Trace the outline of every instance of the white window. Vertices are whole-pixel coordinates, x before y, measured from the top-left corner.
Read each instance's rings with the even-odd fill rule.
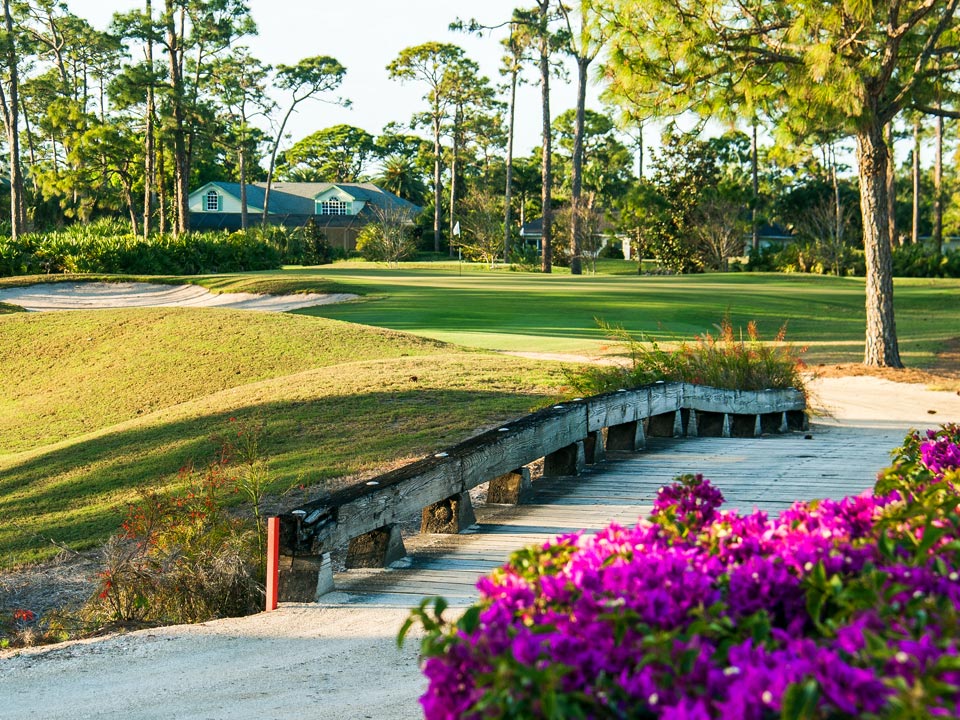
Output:
[[[350,214],[350,204],[340,199],[330,199],[332,200],[322,201],[319,204],[319,214],[324,215],[346,215]]]
[[[209,212],[215,212],[220,210],[220,198],[217,192],[211,189],[207,193],[205,197],[205,209]]]

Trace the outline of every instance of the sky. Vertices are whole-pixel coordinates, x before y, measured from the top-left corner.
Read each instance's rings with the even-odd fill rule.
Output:
[[[243,39],[256,57],[269,64],[293,64],[302,58],[318,55],[332,56],[348,69],[339,94],[353,102],[350,108],[310,101],[299,105],[287,128],[293,142],[323,128],[342,123],[360,127],[376,135],[390,121],[407,124],[414,113],[424,110],[424,87],[415,83],[402,84],[389,78],[385,67],[405,48],[430,41],[458,43],[493,83],[501,82],[499,71],[502,31],[481,38],[447,29],[450,23],[458,18],[494,25],[509,18],[518,0],[361,0],[317,2],[298,0],[247,0],[260,35]],[[524,155],[540,143],[540,86],[533,66],[526,73],[529,84],[518,90],[515,154]],[[142,7],[142,0],[66,0],[71,11],[102,30],[107,27],[114,12]],[[551,86],[551,110],[554,117],[575,104],[575,87],[556,79]],[[597,88],[590,92],[588,106],[599,109]],[[274,98],[282,104],[285,98],[279,94]]]

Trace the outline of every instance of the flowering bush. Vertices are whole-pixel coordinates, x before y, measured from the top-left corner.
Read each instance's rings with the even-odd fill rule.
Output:
[[[423,656],[429,687],[421,700],[427,718],[655,718],[693,720],[960,717],[960,500],[958,496],[960,433],[958,426],[946,426],[927,435],[911,434],[872,494],[797,504],[773,520],[760,511],[747,515],[722,510],[722,494],[701,476],[687,476],[660,492],[650,518],[629,529],[614,525],[591,537],[575,534],[515,553],[507,564],[479,582],[481,599],[454,623],[443,620],[444,601],[424,602],[401,631],[401,639],[414,622],[424,625]]]

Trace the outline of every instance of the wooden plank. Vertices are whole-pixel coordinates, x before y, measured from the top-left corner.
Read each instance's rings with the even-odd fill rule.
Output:
[[[750,414],[755,415],[776,412],[804,410],[806,405],[802,393],[794,389],[750,391],[721,389],[699,385],[684,384],[684,408],[689,409],[717,413]]]
[[[585,404],[572,404],[567,407],[556,408],[563,411],[545,419],[541,423],[513,430],[507,425],[507,430],[491,442],[475,449],[462,457],[462,469],[465,487],[468,489],[519,468],[538,459],[587,437],[587,408]]]

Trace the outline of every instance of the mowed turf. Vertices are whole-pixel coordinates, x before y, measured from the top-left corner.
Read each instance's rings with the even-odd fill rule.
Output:
[[[555,366],[485,353],[466,351],[421,338],[317,318],[211,309],[140,309],[9,315],[0,318],[0,494],[0,553],[3,566],[41,559],[58,551],[49,539],[78,549],[95,545],[117,529],[128,503],[137,498],[137,488],[146,484],[174,488],[179,468],[189,464],[202,467],[214,458],[222,438],[246,421],[264,423],[272,496],[296,493],[277,502],[290,505],[309,494],[459,441],[484,426],[523,414],[562,394],[565,376]]]
[[[408,265],[393,268],[367,263],[339,263],[314,269],[290,268],[284,271],[192,280],[219,291],[241,289],[255,277],[258,284],[279,293],[287,289],[310,290],[309,278],[364,296],[357,302],[304,309],[295,312],[394,329],[457,344],[497,350],[568,353],[601,352],[608,344],[597,319],[661,341],[688,339],[700,333],[714,331],[720,319],[727,314],[736,328],[755,320],[764,338],[771,338],[786,323],[788,340],[807,348],[808,362],[860,362],[863,355],[865,324],[864,279],[766,273],[732,273],[683,276],[589,275],[574,277],[562,268],[551,275],[489,270],[482,266],[452,263]],[[903,361],[914,367],[931,367],[946,339],[960,337],[960,312],[956,311],[960,279],[900,279],[895,282],[896,321]]]

